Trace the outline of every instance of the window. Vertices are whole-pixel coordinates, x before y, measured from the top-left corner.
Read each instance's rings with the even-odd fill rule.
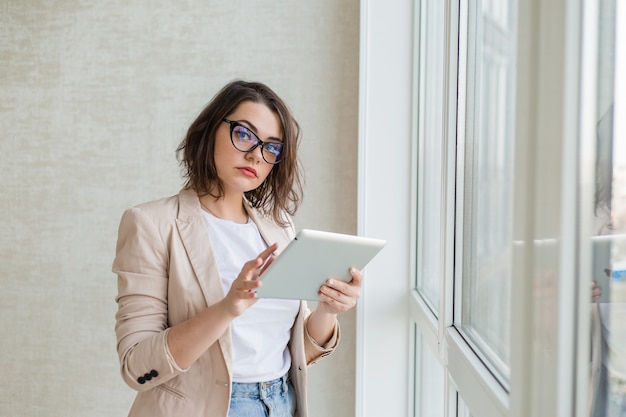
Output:
[[[513,223],[514,121],[516,36],[512,11],[515,10],[515,0],[502,1],[468,1],[467,26],[462,28],[459,65],[459,107],[457,149],[457,208],[455,285],[457,294],[454,323],[480,352],[503,384],[508,385],[509,363],[510,284],[512,273]]]
[[[484,410],[494,416],[501,412],[504,403],[500,397],[508,385],[509,364],[510,290],[513,238],[514,117],[516,40],[513,13],[515,2],[488,2],[472,1],[459,3],[422,0],[415,3],[416,56],[414,133],[415,137],[416,212],[415,257],[416,291],[411,299],[412,318],[429,346],[433,345],[439,359],[445,361],[452,355],[459,356],[445,369],[449,384],[439,381],[438,392],[445,392],[445,386],[455,387],[475,384],[487,370],[492,374],[483,392],[491,392],[492,398]],[[421,415],[425,406],[431,410],[421,389],[419,377],[424,371],[417,368],[414,415]],[[417,351],[421,356],[425,340],[418,336]],[[481,371],[469,377],[465,374],[472,367]],[[456,391],[448,395],[457,398]]]
[[[416,63],[417,103],[417,173],[417,203],[420,208],[417,212],[417,227],[418,239],[416,259],[417,272],[416,277],[417,289],[427,303],[433,314],[438,317],[442,251],[441,225],[444,218],[442,199],[443,178],[442,174],[443,164],[444,93],[445,29],[445,3],[440,1],[431,1],[423,0],[416,3],[416,20],[420,22],[416,29],[418,33],[416,41],[418,47],[415,53],[419,58]]]
[[[558,2],[536,2],[484,0],[407,0],[393,3],[362,0],[359,186],[359,233],[389,239],[386,249],[366,268],[363,301],[358,307],[357,416],[366,417],[381,415],[463,417],[589,416],[590,407],[601,405],[617,416],[626,396],[623,386],[623,306],[626,301],[624,280],[625,168],[618,156],[625,155],[623,123],[625,92],[612,94],[623,82],[619,37],[624,28],[612,19],[625,13],[626,6],[614,0]],[[610,235],[595,228],[594,196],[610,189]],[[601,313],[602,305],[590,303],[592,272],[602,284],[608,319],[592,327],[594,309]],[[604,117],[612,100],[613,123]],[[589,385],[593,370],[598,370],[594,386]],[[611,132],[610,140],[601,139],[601,132]],[[611,353],[601,356],[603,342]],[[617,34],[618,44],[609,42]]]
[[[444,369],[439,362],[437,356],[433,354],[431,347],[424,343],[423,339],[419,330],[414,328],[415,357],[414,360],[415,392],[413,408],[416,416],[440,416],[444,414],[445,392],[445,374]]]

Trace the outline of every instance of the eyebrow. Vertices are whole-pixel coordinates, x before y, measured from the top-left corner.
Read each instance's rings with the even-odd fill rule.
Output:
[[[240,119],[238,120],[234,120],[240,123],[244,123],[248,125],[249,127],[257,137],[259,136],[257,132],[258,130],[255,125],[251,122],[245,119]],[[283,142],[283,139],[271,136],[269,138],[264,140],[262,139],[264,141],[270,140],[272,141]]]

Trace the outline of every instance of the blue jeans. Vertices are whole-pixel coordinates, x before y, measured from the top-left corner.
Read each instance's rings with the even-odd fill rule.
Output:
[[[295,393],[287,374],[285,376],[268,382],[256,383],[232,383],[232,392],[228,417],[293,417],[296,405]]]

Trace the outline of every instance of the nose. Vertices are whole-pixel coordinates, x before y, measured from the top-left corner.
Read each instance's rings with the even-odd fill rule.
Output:
[[[247,158],[259,162],[264,160],[262,154],[262,148],[260,145],[251,151],[247,152]]]

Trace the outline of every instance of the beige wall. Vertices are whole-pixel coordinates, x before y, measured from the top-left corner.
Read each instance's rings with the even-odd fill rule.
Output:
[[[113,329],[114,324],[116,281],[110,270],[119,219],[123,209],[139,202],[176,193],[182,184],[174,151],[186,128],[218,88],[236,76],[268,83],[290,104],[304,131],[301,157],[308,175],[304,204],[296,219],[297,226],[348,232],[356,232],[356,167],[359,13],[357,0],[208,2],[191,0],[178,2],[124,1],[93,2],[4,0],[0,4],[0,156],[2,175],[2,197],[0,201],[2,287],[0,333],[0,416],[124,416],[134,395],[119,377]],[[336,355],[311,369],[310,395],[312,416],[345,416],[354,415],[354,312],[343,317],[344,341]]]

